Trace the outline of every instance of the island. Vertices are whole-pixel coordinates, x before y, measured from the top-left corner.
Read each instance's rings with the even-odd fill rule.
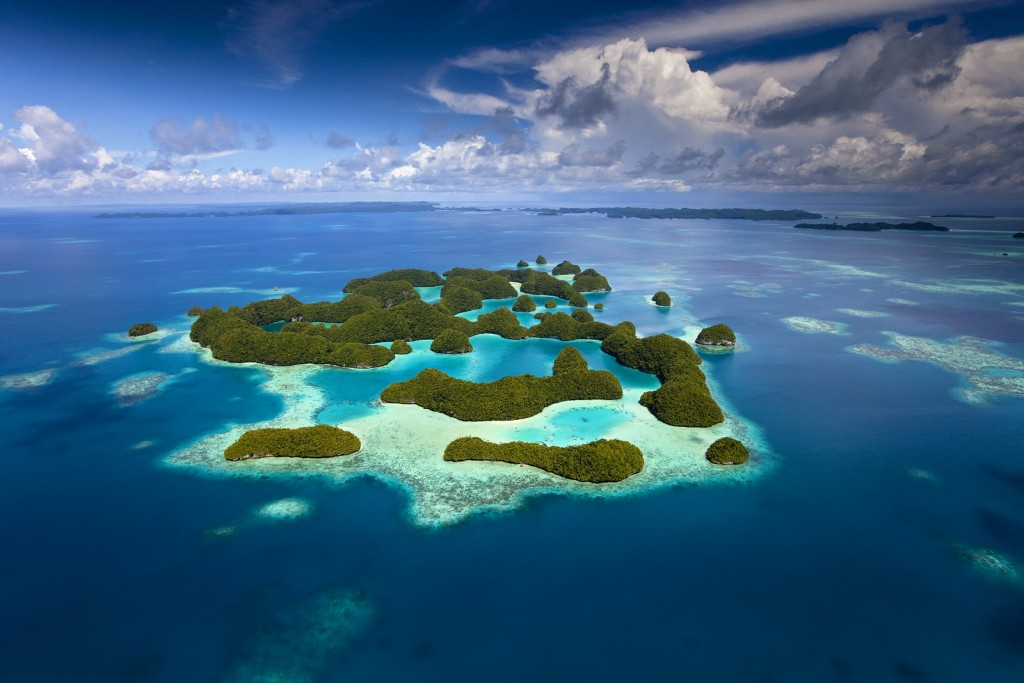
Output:
[[[442,274],[420,269],[398,269],[350,280],[340,300],[307,303],[288,295],[227,308],[199,307],[189,337],[220,361],[281,366],[312,364],[360,370],[384,366],[413,349],[409,342],[430,340],[431,351],[444,355],[474,352],[473,336],[488,334],[512,341],[536,339],[599,342],[601,351],[623,366],[656,376],[660,386],[630,398],[667,427],[704,428],[722,423],[726,417],[712,395],[700,366],[703,360],[686,341],[667,334],[638,337],[633,323],[606,324],[595,320],[580,289],[611,290],[605,276],[563,260],[564,277],[530,269],[453,268]],[[512,375],[489,382],[470,382],[428,366],[413,377],[387,385],[379,395],[381,405],[411,405],[464,423],[527,420],[555,405],[573,401],[623,401],[624,390],[615,373],[591,369],[579,348],[569,343],[557,353],[550,376]],[[640,448],[625,441],[604,440],[568,447],[514,441],[493,444],[481,439],[457,439],[446,448],[446,460],[498,460],[540,468],[578,481],[595,483],[619,481],[644,469]],[[297,430],[257,431],[245,434],[224,456],[232,461],[273,457],[328,457],[358,450],[358,441],[340,447],[341,436],[318,424],[316,433]],[[722,323],[703,330],[697,341],[723,345],[735,335]],[[485,299],[509,300],[509,306],[500,306],[471,320],[458,313],[478,309]],[[516,313],[537,311],[535,296],[547,297],[532,326],[524,327]],[[415,289],[439,285],[441,298],[437,303],[426,303]],[[571,304],[571,313],[551,310],[559,299]],[[313,442],[323,445],[319,450],[305,448]]]
[[[187,314],[190,317],[198,317],[202,313],[203,309],[198,306],[193,306],[188,309]]]
[[[462,331],[451,329],[446,329],[441,331],[433,341],[430,347],[431,351],[442,354],[463,354],[472,352],[473,348],[470,342],[468,335]]]
[[[561,275],[575,275],[581,272],[581,267],[566,260],[564,260],[552,268],[551,273],[556,276]]]
[[[536,377],[531,375],[509,376],[487,383],[477,383],[458,379],[432,368],[425,369],[410,380],[389,385],[381,394],[381,402],[412,404],[465,421],[517,420],[537,415],[546,407],[564,401],[594,399],[613,400],[623,398],[622,386],[612,372],[591,370],[577,348],[567,347],[555,359],[552,377]]]
[[[948,232],[949,228],[922,221],[910,223],[900,223],[896,224],[884,222],[860,222],[841,225],[837,223],[802,223],[792,226],[798,229],[811,229],[829,231],[879,232],[888,230]]]
[[[538,255],[535,262],[539,265],[543,265],[547,264],[547,259],[542,255]]]
[[[281,428],[271,428],[251,430],[245,433],[224,451],[224,459],[234,461],[270,457],[318,458],[334,457],[356,453],[361,447],[361,443],[355,435],[342,429],[323,424],[293,429]]]
[[[158,330],[157,326],[151,322],[145,322],[143,323],[138,323],[131,326],[128,331],[128,336],[132,338],[143,336],[154,333]]]
[[[939,214],[937,215],[930,215],[929,218],[962,218],[985,219],[994,219],[997,217],[993,215],[965,214]]]
[[[702,346],[734,347],[736,343],[736,339],[735,334],[729,326],[723,323],[719,323],[702,329],[695,340],[695,343]]]
[[[799,210],[778,210],[731,208],[710,209],[668,208],[659,209],[630,207],[597,207],[595,208],[578,208],[534,209],[530,210],[538,215],[551,216],[570,214],[603,214],[610,218],[671,219],[720,219],[731,220],[776,221],[810,220],[823,218],[821,214]]]
[[[1013,235],[1013,238],[1019,239],[1024,238],[1024,232],[1018,232]]]
[[[710,445],[706,452],[706,456],[707,460],[715,464],[722,465],[735,465],[744,463],[748,460],[749,454],[745,446],[739,441],[730,437],[724,437],[717,440]]]
[[[529,263],[526,261],[522,259],[520,259],[517,263],[517,268],[525,268],[529,267]]]
[[[655,305],[661,307],[670,307],[672,304],[671,298],[666,292],[662,291],[658,291],[653,295],[652,300]]]
[[[477,437],[463,437],[452,442],[445,448],[444,457],[445,461],[460,462],[469,460],[486,461],[499,461],[508,463],[533,466],[563,477],[589,483],[601,483],[621,481],[641,471],[644,463],[642,452],[634,444],[621,440],[600,440],[573,446],[563,447],[524,442],[492,443]]]
[[[425,202],[344,202],[339,203],[289,204],[257,207],[231,212],[213,208],[194,212],[137,212],[103,213],[95,217],[102,219],[156,219],[179,218],[217,218],[240,217],[296,215],[353,213],[392,213],[431,212],[437,210],[437,204]]]

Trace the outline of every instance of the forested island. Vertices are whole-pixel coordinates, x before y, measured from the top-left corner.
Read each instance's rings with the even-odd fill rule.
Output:
[[[168,218],[192,218],[301,215],[351,213],[395,213],[428,212],[437,210],[437,205],[429,202],[345,202],[341,203],[290,204],[256,207],[231,211],[211,208],[203,210],[186,212],[148,212],[140,211],[109,213],[103,213],[94,217],[102,219],[145,219]]]
[[[224,457],[228,460],[244,460],[267,457],[324,458],[351,454],[356,452],[362,447],[359,439],[348,431],[320,423],[314,426],[293,429],[273,428],[251,430],[245,433],[225,450]]]
[[[574,446],[562,447],[525,442],[492,443],[476,437],[464,437],[451,442],[445,449],[444,460],[458,462],[469,460],[486,461],[499,461],[514,464],[531,465],[563,477],[585,482],[600,483],[620,481],[641,471],[644,462],[642,452],[634,444],[621,440],[600,440]]]
[[[911,223],[900,223],[896,224],[884,222],[860,222],[841,225],[837,223],[802,223],[792,226],[798,229],[810,229],[832,231],[878,232],[886,230],[929,231],[948,232],[949,228],[932,224],[928,222],[919,221]]]
[[[611,325],[594,320],[584,293],[612,289],[606,278],[596,271],[563,260],[558,270],[574,277],[572,282],[529,268],[494,270],[458,267],[444,273],[415,269],[399,269],[349,281],[341,300],[305,303],[290,295],[226,309],[191,307],[189,315],[196,315],[189,337],[222,361],[283,365],[316,364],[361,369],[385,366],[399,354],[411,353],[410,341],[429,340],[435,353],[469,353],[474,335],[491,334],[510,340],[543,339],[599,341],[602,350],[620,364],[658,377],[661,387],[642,394],[639,401],[659,422],[678,427],[707,427],[723,422],[724,415],[708,389],[699,357],[687,342],[666,334],[638,338],[630,321]],[[380,395],[381,402],[412,404],[468,422],[517,420],[537,415],[547,407],[568,400],[621,400],[624,390],[613,372],[591,369],[578,349],[569,345],[556,356],[550,377],[508,376],[489,383],[469,382],[428,367],[411,379],[389,385]],[[489,459],[533,465],[583,482],[616,481],[642,468],[642,456],[631,443],[602,441],[569,448],[557,448],[535,444],[462,444],[451,449],[453,459]],[[231,460],[273,456],[296,457],[325,457],[359,449],[341,433],[259,430],[248,433],[224,455]],[[575,309],[571,313],[543,311],[535,314],[538,323],[524,327],[512,309],[525,312],[537,310],[532,294],[561,299]],[[485,300],[507,300],[509,305],[469,320],[457,312],[479,309]],[[422,300],[415,287],[441,287],[441,301],[431,304]]]
[[[665,208],[658,209],[631,207],[594,207],[588,208],[530,209],[527,210],[543,216],[552,216],[572,214],[603,214],[609,218],[672,219],[717,219],[763,221],[779,221],[810,220],[823,218],[821,214],[799,210],[783,210],[732,208],[711,209]]]

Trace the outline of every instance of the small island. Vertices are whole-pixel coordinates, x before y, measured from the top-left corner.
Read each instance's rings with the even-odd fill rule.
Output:
[[[536,309],[536,304],[532,298],[526,294],[521,294],[516,300],[512,307],[513,312],[534,312]]]
[[[446,329],[441,331],[433,341],[430,347],[431,351],[441,354],[465,354],[474,351],[468,336],[465,332],[452,329]]]
[[[203,310],[200,306],[193,306],[188,309],[187,314],[190,317],[197,317],[202,314]]]
[[[841,225],[837,223],[802,223],[792,226],[798,229],[811,229],[829,231],[879,232],[889,230],[948,232],[949,228],[922,221],[910,223],[900,223],[896,224],[884,222],[860,222]]]
[[[722,323],[720,323],[702,329],[696,338],[695,343],[702,346],[734,347],[736,343],[736,339],[735,334],[729,326]]]
[[[390,350],[397,355],[404,355],[412,353],[412,347],[404,340],[396,340],[390,345]]]
[[[607,371],[591,371],[577,348],[567,346],[554,361],[553,376],[537,377],[530,375],[508,376],[491,383],[477,383],[458,379],[432,368],[427,368],[410,380],[389,385],[380,395],[384,403],[412,404],[465,421],[517,420],[537,415],[546,407],[564,401],[594,399],[614,400],[623,397],[622,387],[615,375]]]
[[[562,447],[526,442],[492,443],[476,437],[464,437],[451,442],[445,449],[444,460],[454,462],[471,460],[486,461],[499,461],[508,463],[533,466],[563,477],[583,482],[600,483],[621,481],[641,471],[644,463],[640,449],[627,441],[603,439],[574,446]]]
[[[128,331],[128,337],[133,338],[147,335],[158,331],[157,326],[151,322],[146,322],[142,323],[138,323],[131,326]]]
[[[1024,232],[1018,232],[1013,235],[1013,238],[1020,239],[1024,238]]]
[[[517,264],[517,268],[525,268],[529,267],[529,263],[526,261],[522,259],[520,259]]]
[[[575,275],[581,272],[581,267],[566,260],[565,260],[553,267],[551,271],[552,275]]]
[[[728,437],[724,437],[717,440],[710,445],[706,452],[706,457],[708,461],[718,465],[736,465],[744,463],[748,460],[749,454],[743,443],[733,438]]]
[[[355,435],[342,429],[328,425],[321,424],[315,426],[292,429],[280,428],[257,429],[246,432],[224,451],[225,460],[236,461],[270,457],[319,458],[335,457],[355,453],[361,448],[361,443]]]
[[[653,295],[652,300],[655,305],[661,307],[671,307],[672,303],[670,295],[663,291],[658,291]]]
[[[547,259],[542,255],[538,255],[535,262],[539,265],[543,265],[547,264]]]

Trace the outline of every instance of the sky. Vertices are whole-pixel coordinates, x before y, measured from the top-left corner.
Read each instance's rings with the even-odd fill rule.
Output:
[[[284,201],[413,200],[484,202],[536,201],[714,206],[727,199],[840,195],[857,204],[887,193],[1014,202],[1024,189],[1024,0],[685,0],[673,2],[589,0],[186,0],[131,3],[109,0],[5,0],[0,11],[0,206]]]

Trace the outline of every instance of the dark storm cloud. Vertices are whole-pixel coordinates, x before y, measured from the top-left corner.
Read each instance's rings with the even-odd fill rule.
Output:
[[[951,82],[959,72],[957,61],[966,46],[967,34],[958,20],[950,20],[943,24],[927,27],[914,34],[908,32],[905,24],[888,23],[877,33],[860,34],[851,38],[837,58],[831,62],[809,83],[791,96],[768,105],[758,114],[757,123],[764,127],[778,127],[793,123],[805,123],[824,118],[842,119],[869,110],[879,94],[905,76],[919,90],[934,92]],[[881,50],[874,50],[879,37],[883,42]]]
[[[620,139],[604,150],[592,150],[580,151],[578,144],[572,144],[563,149],[558,158],[559,164],[563,166],[602,167],[609,167],[620,161],[625,150],[625,142]]]
[[[638,162],[636,174],[641,175],[656,173],[667,175],[678,175],[697,170],[713,170],[725,154],[724,148],[719,148],[709,153],[690,147],[685,147],[674,157],[662,158],[659,154],[652,152]]]
[[[575,78],[569,77],[557,84],[553,90],[541,97],[537,104],[535,112],[540,117],[556,116],[560,121],[558,127],[579,129],[589,127],[598,122],[602,116],[616,111],[616,106],[610,91],[610,67],[606,62],[602,67],[602,76],[598,81],[588,86],[580,87]]]
[[[333,149],[344,149],[355,145],[355,141],[350,138],[335,131],[332,131],[325,142],[325,145]]]
[[[195,119],[190,125],[177,118],[159,120],[150,131],[150,136],[162,154],[191,155],[199,155],[241,150],[244,146],[237,124],[217,114],[208,121],[201,117]]]

